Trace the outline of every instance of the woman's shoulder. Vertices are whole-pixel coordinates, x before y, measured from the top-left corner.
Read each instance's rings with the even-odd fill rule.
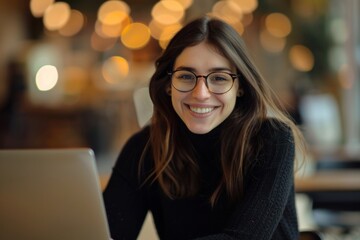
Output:
[[[149,139],[150,133],[150,126],[145,126],[136,132],[131,136],[130,137],[127,142],[126,145],[139,146],[137,147],[145,146],[147,143]]]
[[[256,139],[256,143],[258,144],[258,151],[257,161],[252,162],[253,166],[256,166],[262,168],[270,168],[279,167],[280,165],[287,164],[291,165],[293,161],[294,157],[294,150],[295,144],[293,136],[291,127],[285,123],[277,119],[269,118],[262,123]]]
[[[266,140],[274,143],[289,142],[293,142],[293,136],[291,127],[284,122],[274,118],[267,118],[262,124],[260,128],[259,134],[260,134],[262,138]]]
[[[149,127],[144,127],[136,132],[131,136],[128,139],[122,148],[119,157],[119,159],[124,159],[121,161],[125,161],[127,159],[131,159],[132,163],[135,159],[138,160],[142,157],[141,156],[146,148],[149,138],[150,132]]]

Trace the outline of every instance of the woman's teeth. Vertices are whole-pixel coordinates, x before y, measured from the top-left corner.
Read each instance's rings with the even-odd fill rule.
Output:
[[[214,108],[212,107],[203,108],[197,107],[191,107],[190,105],[190,110],[196,113],[205,114],[203,113],[208,113],[212,111],[213,111]]]

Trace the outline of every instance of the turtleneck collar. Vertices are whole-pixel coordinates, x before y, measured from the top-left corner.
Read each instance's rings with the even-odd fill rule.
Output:
[[[180,130],[187,136],[194,146],[199,147],[199,146],[203,146],[204,144],[210,147],[211,146],[216,143],[219,143],[220,139],[221,132],[223,128],[223,123],[222,123],[213,129],[209,132],[204,134],[197,134],[190,131],[181,119],[179,119]]]

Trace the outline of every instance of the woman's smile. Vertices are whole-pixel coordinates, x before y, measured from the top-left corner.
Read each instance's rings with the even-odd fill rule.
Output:
[[[216,108],[214,107],[202,107],[198,106],[188,105],[189,109],[193,112],[199,114],[206,114],[211,112]]]

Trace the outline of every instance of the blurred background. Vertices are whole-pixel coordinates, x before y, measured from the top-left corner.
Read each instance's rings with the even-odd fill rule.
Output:
[[[151,114],[152,107],[145,89],[154,70],[154,62],[166,46],[169,40],[184,24],[197,17],[210,13],[232,24],[243,37],[256,63],[264,76],[279,95],[286,108],[303,131],[310,146],[311,156],[303,172],[304,177],[317,172],[325,165],[341,163],[335,170],[344,168],[357,171],[349,182],[355,185],[346,201],[350,200],[354,207],[359,205],[360,119],[360,16],[360,2],[356,0],[207,0],[109,0],[71,0],[66,1],[44,0],[0,0],[0,148],[47,148],[90,147],[95,151],[100,172],[106,179],[118,154],[127,138],[145,124]],[[357,215],[348,225],[347,232],[358,226],[360,221]],[[299,187],[299,194],[305,192],[312,202],[317,197]],[[359,211],[358,207],[349,211]]]

